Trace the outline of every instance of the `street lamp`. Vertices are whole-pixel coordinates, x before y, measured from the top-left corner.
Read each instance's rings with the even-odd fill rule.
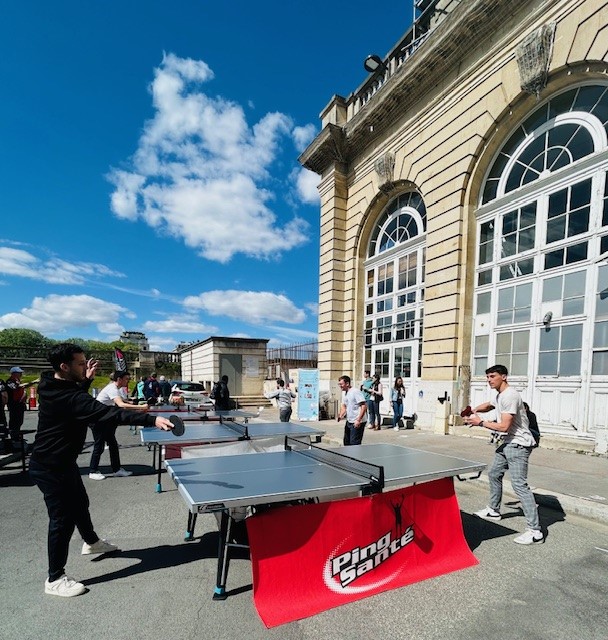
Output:
[[[374,73],[379,70],[385,68],[386,65],[378,55],[374,54],[367,56],[364,62],[364,69],[370,73]]]

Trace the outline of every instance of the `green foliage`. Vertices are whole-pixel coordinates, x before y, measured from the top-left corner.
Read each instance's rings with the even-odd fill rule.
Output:
[[[13,347],[23,347],[45,349],[49,348],[57,341],[47,338],[37,331],[29,329],[11,328],[0,330],[0,346]]]

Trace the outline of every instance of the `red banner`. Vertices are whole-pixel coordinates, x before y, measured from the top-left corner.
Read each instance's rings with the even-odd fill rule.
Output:
[[[337,606],[429,578],[478,564],[464,537],[460,513],[451,477],[382,494],[333,502],[277,508],[246,519],[251,551],[255,605],[265,625],[271,627],[307,617]]]

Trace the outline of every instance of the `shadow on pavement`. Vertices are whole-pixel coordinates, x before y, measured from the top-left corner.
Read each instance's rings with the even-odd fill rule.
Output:
[[[508,536],[518,532],[515,530],[501,525],[496,522],[488,521],[473,515],[461,511],[461,515],[465,539],[473,552],[483,541]]]
[[[112,554],[113,557],[130,558],[139,560],[139,563],[85,581],[87,586],[94,584],[125,578],[139,574],[182,565],[204,559],[217,559],[218,549],[218,532],[207,532],[202,537],[190,543],[185,543],[178,545],[164,545],[140,549],[125,550]],[[249,559],[249,552],[245,549],[237,549],[230,552],[231,560],[240,559]],[[92,559],[92,563],[103,561],[105,554]],[[242,590],[249,590],[251,586]]]

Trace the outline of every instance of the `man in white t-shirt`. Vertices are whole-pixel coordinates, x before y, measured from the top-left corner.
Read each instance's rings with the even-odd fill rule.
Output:
[[[339,378],[339,386],[343,393],[342,405],[338,420],[346,417],[346,419],[343,442],[345,446],[361,444],[365,428],[367,407],[365,399],[362,392],[356,389],[351,386],[351,380],[349,376],[344,375]]]
[[[94,444],[91,456],[89,478],[95,480],[104,480],[108,475],[116,477],[125,477],[133,474],[121,467],[119,449],[115,434],[116,427],[107,428],[93,423],[91,427],[94,438]],[[148,411],[148,405],[134,405],[129,402],[127,390],[130,379],[130,373],[122,371],[114,371],[113,380],[100,391],[96,398],[97,401],[108,406],[117,406],[121,408],[142,411]],[[99,463],[106,443],[109,450],[112,473],[104,475],[99,470]]]
[[[509,470],[512,486],[520,501],[527,525],[527,531],[514,539],[515,543],[526,545],[544,542],[544,535],[540,527],[538,511],[534,496],[527,482],[529,456],[536,443],[529,429],[529,421],[520,394],[507,383],[508,369],[502,365],[495,365],[486,370],[487,381],[491,389],[497,392],[496,401],[483,403],[474,409],[474,414],[465,419],[468,424],[482,427],[501,433],[503,441],[497,448],[493,463],[488,473],[490,485],[490,498],[488,507],[475,513],[479,517],[496,521],[502,519],[499,511],[502,499],[504,473]],[[485,420],[477,414],[487,412],[495,408],[497,417],[496,422]]]

